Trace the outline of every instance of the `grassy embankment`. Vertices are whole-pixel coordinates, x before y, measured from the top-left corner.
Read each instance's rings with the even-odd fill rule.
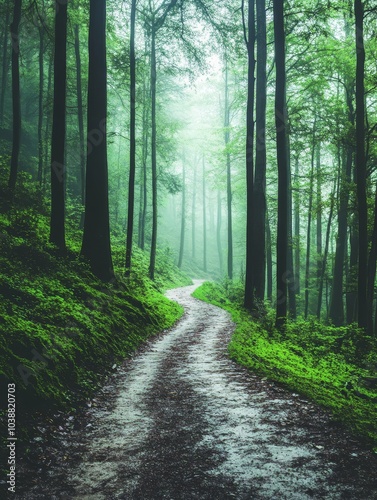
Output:
[[[135,248],[132,277],[128,280],[123,279],[124,243],[113,242],[113,256],[118,280],[111,284],[104,284],[94,277],[87,266],[79,257],[81,234],[76,224],[68,223],[67,238],[68,250],[66,258],[58,257],[56,249],[48,243],[49,235],[48,208],[37,189],[21,179],[12,205],[7,202],[5,184],[8,165],[1,166],[0,193],[1,198],[0,209],[0,387],[2,398],[0,422],[4,423],[7,383],[16,383],[17,413],[18,418],[30,410],[54,407],[71,410],[91,395],[113,366],[131,353],[148,337],[171,326],[183,314],[181,307],[165,298],[162,293],[166,289],[192,282],[172,264],[170,257],[161,251],[157,257],[156,280],[153,284],[148,278],[148,256]]]
[[[375,339],[365,337],[354,325],[340,328],[325,325],[312,318],[307,321],[301,319],[288,323],[285,334],[281,334],[273,327],[274,315],[272,310],[260,321],[254,321],[241,305],[240,292],[230,286],[226,288],[219,284],[206,282],[193,293],[195,297],[223,308],[230,312],[237,326],[229,346],[230,357],[251,370],[283,384],[289,388],[307,396],[316,402],[332,411],[335,419],[343,422],[356,432],[368,438],[377,451],[377,365],[377,343]]]

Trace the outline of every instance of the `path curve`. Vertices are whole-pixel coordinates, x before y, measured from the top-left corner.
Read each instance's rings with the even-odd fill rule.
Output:
[[[227,357],[227,346],[234,327],[227,312],[193,298],[191,294],[200,282],[192,286],[171,290],[166,295],[185,307],[185,314],[175,327],[151,342],[132,359],[127,361],[110,383],[102,389],[103,397],[88,412],[86,419],[74,436],[75,445],[67,445],[75,457],[59,487],[51,481],[49,498],[104,499],[167,499],[174,500],[273,499],[302,500],[316,498],[370,500],[377,497],[376,477],[377,463],[375,456],[342,430],[334,427],[329,416],[312,403],[240,368]],[[55,478],[60,478],[57,468]]]

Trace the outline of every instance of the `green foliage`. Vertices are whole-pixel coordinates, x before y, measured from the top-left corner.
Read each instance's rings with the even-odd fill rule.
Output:
[[[12,204],[7,200],[5,187],[0,187],[2,194],[0,210],[0,389],[4,390],[8,382],[16,383],[18,403],[22,410],[54,405],[70,407],[91,394],[115,362],[119,363],[151,335],[171,326],[182,315],[182,308],[162,295],[161,291],[171,287],[190,283],[189,279],[172,264],[169,252],[160,251],[157,257],[156,284],[148,279],[148,256],[135,248],[132,273],[129,279],[124,279],[124,241],[114,244],[114,257],[118,278],[113,284],[104,284],[94,277],[87,266],[78,256],[81,233],[68,222],[68,254],[66,258],[57,258],[56,249],[48,244],[49,222],[41,195],[29,180],[24,184],[24,174],[20,174],[16,197]],[[3,175],[1,186],[7,181]]]
[[[219,306],[229,311],[237,326],[229,346],[230,357],[251,370],[283,384],[289,388],[304,394],[332,411],[335,418],[347,424],[356,431],[370,438],[377,445],[377,387],[370,387],[368,380],[377,381],[377,341],[366,336],[354,325],[341,328],[325,325],[312,318],[307,321],[300,319],[295,322],[288,323],[284,334],[279,333],[273,328],[269,312],[261,322],[255,322],[244,309],[228,299],[233,287],[228,284],[227,288],[222,285],[206,282],[192,294],[198,298]]]

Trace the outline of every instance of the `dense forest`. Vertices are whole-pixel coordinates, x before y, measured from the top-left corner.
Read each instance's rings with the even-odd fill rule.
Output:
[[[183,311],[160,294],[168,288],[190,283],[190,277],[211,280],[196,295],[231,310],[240,328],[230,347],[231,355],[240,362],[306,393],[340,414],[348,411],[360,431],[377,440],[372,408],[377,398],[377,302],[376,275],[377,253],[377,22],[377,6],[373,0],[270,0],[132,0],[128,2],[117,0],[4,0],[0,2],[0,51],[1,283],[1,385],[15,380],[27,398],[71,402],[68,387],[78,387],[85,395],[97,378],[98,363],[108,368],[150,334],[171,325]],[[314,378],[302,381],[305,362],[313,364]],[[264,345],[256,346],[264,334]]]

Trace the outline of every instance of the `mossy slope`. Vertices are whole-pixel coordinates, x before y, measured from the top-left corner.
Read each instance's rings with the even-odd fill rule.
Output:
[[[195,297],[228,310],[237,326],[228,348],[230,357],[251,370],[283,384],[293,390],[303,394],[332,411],[335,418],[347,424],[355,431],[369,438],[375,447],[377,444],[377,391],[367,386],[368,379],[374,380],[377,375],[377,344],[373,339],[365,337],[355,326],[339,328],[324,325],[313,319],[306,321],[302,319],[289,323],[284,336],[273,328],[273,311],[261,322],[256,321],[238,304],[229,300],[232,292],[218,284],[206,282],[193,293]]]

